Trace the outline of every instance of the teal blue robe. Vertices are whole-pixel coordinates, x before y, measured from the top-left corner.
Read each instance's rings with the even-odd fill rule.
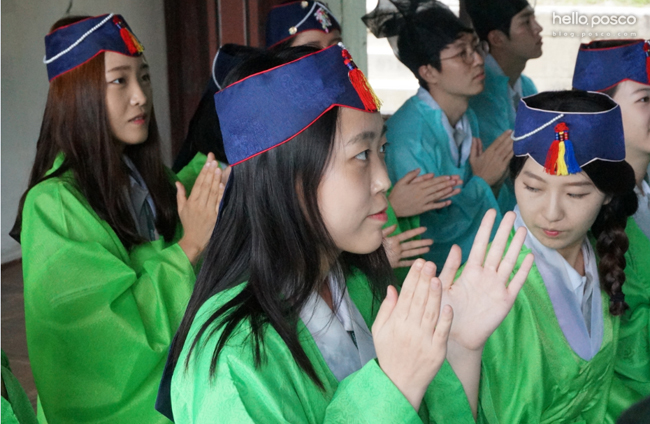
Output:
[[[485,70],[485,87],[483,92],[469,99],[470,108],[476,115],[484,149],[490,146],[496,138],[509,129],[514,129],[515,115],[508,89],[509,79],[500,69],[495,69],[486,63]],[[513,184],[508,177],[499,193],[498,201],[503,213],[513,209],[516,203]],[[532,80],[524,75],[520,75],[523,97],[536,94],[537,90]]]
[[[482,178],[473,175],[468,159],[458,167],[451,158],[449,137],[441,123],[443,116],[442,110],[435,110],[413,95],[387,122],[387,131],[386,136],[389,143],[387,149],[386,162],[390,178],[394,184],[407,173],[419,167],[422,174],[433,173],[437,176],[448,175],[459,175],[463,182],[461,192],[451,198],[451,205],[441,209],[426,212],[420,215],[420,224],[427,229],[422,238],[430,238],[434,240],[429,253],[424,255],[425,259],[435,262],[441,269],[453,244],[458,244],[463,250],[463,263],[467,258],[484,213],[491,208],[497,209],[496,229],[501,219],[499,206],[490,186]],[[468,110],[468,116],[473,136],[478,134],[477,122],[473,113]]]

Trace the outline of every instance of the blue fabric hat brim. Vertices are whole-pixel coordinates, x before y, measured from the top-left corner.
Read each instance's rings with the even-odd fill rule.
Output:
[[[518,108],[513,135],[514,142],[513,149],[515,156],[529,156],[539,164],[544,166],[550,148],[555,139],[555,126],[560,123],[565,123],[569,130],[569,139],[572,144],[577,164],[581,167],[595,160],[600,160],[616,162],[625,160],[625,148],[624,137],[620,107],[614,103],[611,109],[603,112],[591,113],[564,112],[548,111],[529,107],[527,103],[535,95],[521,99]],[[532,132],[534,133],[520,140],[516,140]],[[542,130],[538,129],[546,124]],[[592,93],[604,96],[600,93]]]
[[[48,77],[49,81],[84,64],[102,52],[110,51],[130,56],[138,56],[142,53],[131,54],[120,33],[120,28],[112,21],[115,17],[119,18],[129,31],[134,34],[124,19],[119,15],[115,15],[91,33],[72,49],[55,60],[47,64]],[[58,28],[50,33],[45,38],[46,53],[45,60],[51,59],[67,49],[75,43],[85,34],[108,17],[110,15],[107,14],[89,18]]]
[[[339,106],[369,112],[377,111],[366,109],[362,100],[350,80],[348,67],[344,62],[342,54],[343,50],[338,44],[308,55],[294,61],[248,77],[226,87],[214,95],[216,110],[220,120],[225,152],[229,162],[233,166],[290,140],[303,131],[330,109]]]
[[[269,13],[266,25],[266,47],[270,48],[278,44],[288,40],[305,31],[316,30],[326,33],[336,30],[341,30],[339,22],[329,11],[325,6],[317,2],[311,1],[307,1],[307,7],[302,7],[303,0],[285,4],[283,4],[273,7]],[[322,23],[320,23],[314,13],[322,7],[331,24],[325,31]],[[291,35],[291,28],[297,26],[296,32]]]
[[[649,41],[641,40],[619,40],[623,41],[629,41],[629,44],[614,47],[596,48],[589,48],[594,43],[598,43],[603,41],[594,42],[587,44],[582,44],[578,53],[572,84],[573,88],[586,91],[604,91],[613,87],[625,80],[630,80],[650,86],[650,59],[648,59],[648,52],[643,48]]]

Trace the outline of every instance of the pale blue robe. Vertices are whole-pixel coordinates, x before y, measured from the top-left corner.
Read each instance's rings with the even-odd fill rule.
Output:
[[[422,238],[432,238],[434,242],[429,253],[424,255],[425,259],[434,261],[440,270],[446,259],[453,244],[457,244],[462,248],[463,262],[467,259],[473,242],[485,212],[491,208],[497,209],[496,229],[502,217],[496,200],[490,187],[482,178],[473,175],[468,159],[473,135],[477,137],[478,131],[475,115],[469,110],[461,119],[455,129],[463,132],[459,145],[452,135],[453,131],[447,117],[426,90],[420,89],[417,96],[410,97],[386,123],[388,144],[386,158],[389,175],[393,185],[407,173],[417,168],[421,168],[421,174],[433,173],[437,176],[448,175],[459,175],[464,182],[460,193],[452,197],[450,206],[440,209],[426,212],[420,215],[420,224],[428,228]]]

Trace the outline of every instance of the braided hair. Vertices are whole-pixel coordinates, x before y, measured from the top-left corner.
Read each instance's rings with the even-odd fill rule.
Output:
[[[626,277],[624,271],[626,264],[625,255],[629,247],[629,241],[625,231],[627,220],[637,211],[638,201],[634,189],[636,182],[633,168],[625,161],[615,162],[596,160],[582,166],[582,169],[592,181],[598,190],[605,194],[610,201],[602,206],[590,230],[596,239],[596,250],[600,261],[598,267],[601,287],[610,297],[610,314],[622,315],[627,307],[622,289]],[[593,96],[583,97],[573,95],[569,92],[549,92],[547,96],[538,95],[539,101],[535,106],[542,109],[563,112],[599,112],[607,110],[611,107],[609,103]],[[514,181],[521,171],[528,157],[513,157],[510,164],[510,177]]]

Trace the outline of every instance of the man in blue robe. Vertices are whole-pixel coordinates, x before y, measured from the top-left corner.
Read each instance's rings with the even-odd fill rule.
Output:
[[[476,115],[484,147],[489,147],[504,131],[513,129],[517,107],[520,99],[537,93],[537,89],[531,79],[522,74],[528,60],[540,57],[542,53],[542,28],[535,18],[534,10],[526,0],[465,0],[466,8],[481,41],[489,46],[489,53],[485,60],[485,90],[470,100],[470,107]],[[502,212],[512,210],[516,203],[512,182],[507,178],[498,198]]]
[[[401,2],[392,2],[396,9],[392,18],[386,8],[379,8],[363,19],[376,35],[396,38],[389,39],[397,49],[396,55],[416,76],[420,84],[417,94],[406,101],[386,123],[388,143],[386,161],[390,178],[394,183],[414,169],[420,168],[422,173],[433,173],[437,175],[459,175],[463,183],[460,193],[452,197],[450,206],[437,210],[425,212],[420,215],[420,224],[427,228],[424,236],[434,240],[429,253],[423,256],[442,267],[453,243],[462,247],[464,262],[483,216],[489,208],[497,209],[497,222],[502,218],[496,198],[507,171],[507,166],[512,154],[512,141],[508,132],[484,152],[480,141],[476,116],[468,108],[469,98],[481,92],[484,84],[484,53],[480,48],[478,38],[472,29],[465,27],[449,9],[436,3],[412,0],[413,6],[400,11]]]

